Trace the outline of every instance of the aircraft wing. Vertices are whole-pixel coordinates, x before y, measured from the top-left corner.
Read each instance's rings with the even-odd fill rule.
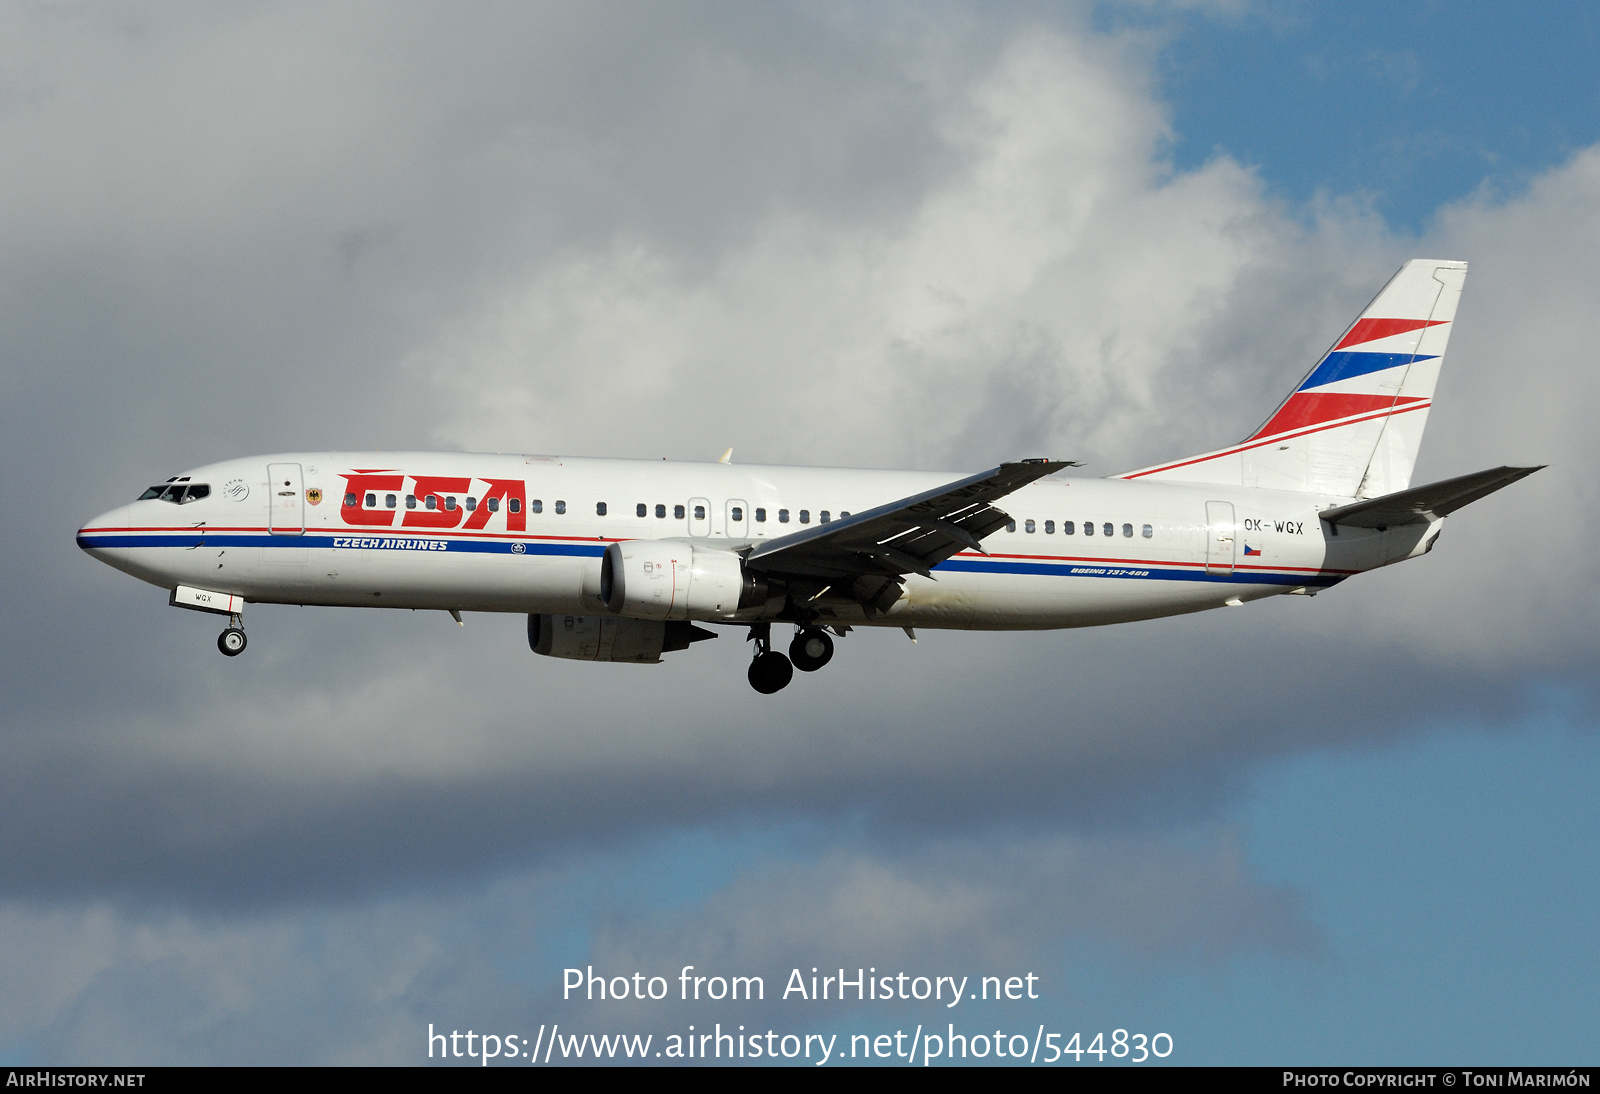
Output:
[[[1379,529],[1413,523],[1425,523],[1445,516],[1541,469],[1544,465],[1530,467],[1500,467],[1466,475],[1323,511],[1319,516],[1330,524]]]
[[[798,579],[802,583],[833,587],[865,603],[886,597],[885,607],[899,597],[899,577],[912,573],[929,576],[932,568],[963,549],[982,551],[981,540],[1004,526],[1011,518],[991,503],[1034,481],[1076,464],[1071,461],[1035,459],[1003,464],[992,470],[831,522],[759,544],[745,559],[748,568],[776,577]]]

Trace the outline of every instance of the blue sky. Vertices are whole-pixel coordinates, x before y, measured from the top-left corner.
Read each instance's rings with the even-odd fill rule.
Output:
[[[1464,199],[1483,188],[1500,196],[1520,191],[1530,178],[1600,140],[1600,87],[1594,79],[1594,58],[1600,51],[1600,14],[1589,4],[1553,2],[1532,9],[1493,3],[1357,3],[1244,5],[1231,17],[1200,7],[1178,14],[1149,12],[1149,23],[1170,36],[1157,71],[1174,116],[1174,159],[1180,168],[1191,168],[1221,150],[1258,169],[1275,193],[1298,205],[1321,195],[1366,199],[1397,230],[1420,233],[1441,205]],[[1128,18],[1128,10],[1116,5],[1101,12],[1109,26]]]
[[[1563,718],[1539,718],[1513,731],[1487,732],[1467,725],[1447,725],[1402,746],[1338,755],[1315,754],[1262,767],[1233,811],[1251,860],[1263,874],[1304,894],[1306,915],[1324,931],[1317,955],[1288,963],[1249,958],[1167,979],[1122,966],[1094,977],[1109,996],[1164,1013],[1184,1028],[1198,1061],[1340,1063],[1491,1066],[1509,1061],[1587,1061],[1592,1058],[1593,976],[1600,953],[1588,920],[1597,895],[1590,838],[1598,817],[1588,782],[1598,755],[1594,736]]]
[[[1037,971],[1044,999],[994,1008],[1005,1024],[1170,1033],[1186,1063],[1594,1063],[1596,999],[1596,569],[1592,347],[1600,336],[1600,85],[1592,77],[1598,18],[1583,6],[1295,4],[541,7],[37,9],[0,12],[0,478],[39,515],[4,526],[9,565],[0,598],[0,1058],[13,1063],[423,1062],[425,1026],[669,1030],[723,1020],[847,1032],[948,1018],[925,1008],[602,1009],[559,1000],[562,968],[752,970],[779,984],[791,967],[841,965],[969,975]],[[629,456],[963,469],[1048,450],[1103,474],[1225,444],[1254,426],[1403,260],[1426,252],[1473,262],[1417,481],[1508,463],[1551,467],[1451,518],[1436,552],[1318,595],[1114,628],[1034,635],[853,633],[824,673],[768,700],[748,692],[736,633],[646,671],[533,658],[518,618],[253,607],[248,657],[218,658],[209,624],[71,549],[71,530],[165,476],[226,456],[326,447],[566,452]]]

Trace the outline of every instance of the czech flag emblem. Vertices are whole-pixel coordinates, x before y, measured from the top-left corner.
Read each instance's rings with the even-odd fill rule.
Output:
[[[1250,547],[1249,545],[1244,545],[1244,556],[1259,556],[1263,553],[1260,549]]]

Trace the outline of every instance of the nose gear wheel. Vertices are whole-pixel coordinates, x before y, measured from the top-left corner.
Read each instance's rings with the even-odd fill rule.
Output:
[[[234,657],[243,652],[247,645],[247,639],[245,633],[240,627],[231,626],[222,632],[217,641],[218,648],[225,656]]]

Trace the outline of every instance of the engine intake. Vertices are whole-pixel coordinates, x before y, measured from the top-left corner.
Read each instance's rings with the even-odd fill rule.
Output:
[[[632,619],[649,620],[719,619],[729,617],[740,609],[763,603],[768,593],[766,580],[745,570],[742,558],[733,551],[694,545],[680,540],[633,540],[609,544],[601,564],[600,599],[609,611]]]
[[[717,637],[715,633],[686,622],[655,621],[592,615],[545,615],[531,614],[528,623],[529,644],[533,651],[544,656],[595,661],[654,664],[660,661],[662,653],[685,649],[694,642]]]

